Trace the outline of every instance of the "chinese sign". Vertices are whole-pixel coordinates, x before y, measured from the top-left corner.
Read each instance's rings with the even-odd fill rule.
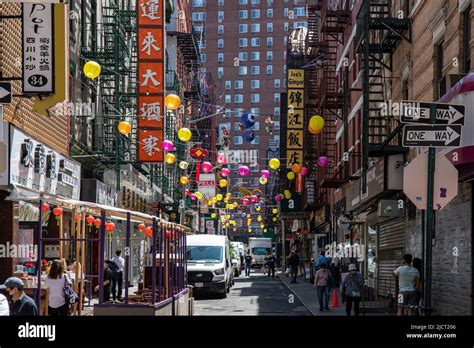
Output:
[[[287,121],[286,142],[287,146],[286,155],[287,160],[286,167],[289,168],[295,163],[303,164],[304,131],[303,129],[304,119],[304,69],[288,69],[288,79],[287,102],[288,107],[287,116]],[[303,186],[301,182],[299,186]]]
[[[38,93],[45,94],[54,92],[53,75],[54,71],[53,60],[54,56],[53,47],[53,5],[42,3],[23,3],[23,93]]]
[[[201,173],[200,176],[199,180],[197,183],[199,192],[202,193],[204,198],[209,199],[213,198],[216,194],[216,183],[215,174],[211,173]]]
[[[165,34],[164,29],[165,21],[164,0],[137,0],[137,7],[138,41],[138,106],[137,110],[139,134],[138,145],[138,162],[163,162],[163,154],[161,150],[161,143],[163,139],[164,118],[165,112],[164,101],[165,81],[164,46]]]

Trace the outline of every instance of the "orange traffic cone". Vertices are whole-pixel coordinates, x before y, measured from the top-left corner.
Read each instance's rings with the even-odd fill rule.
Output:
[[[331,306],[332,307],[339,307],[341,306],[338,302],[337,290],[335,289],[334,288],[333,297],[333,302]]]

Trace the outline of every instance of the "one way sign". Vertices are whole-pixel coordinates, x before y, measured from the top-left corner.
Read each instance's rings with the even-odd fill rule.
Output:
[[[436,109],[436,124],[457,124],[464,125],[465,109],[464,105],[433,103],[410,101],[402,101],[401,106],[400,121],[403,123],[407,123],[430,124],[430,106],[434,105]]]
[[[12,102],[12,87],[11,82],[0,82],[0,104],[11,104]]]
[[[456,147],[460,146],[461,138],[461,133],[462,125],[407,125],[404,127],[403,142],[403,146],[408,147]]]

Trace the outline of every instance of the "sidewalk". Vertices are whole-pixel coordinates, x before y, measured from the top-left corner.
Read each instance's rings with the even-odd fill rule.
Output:
[[[317,296],[317,292],[309,281],[304,279],[303,276],[297,276],[297,284],[291,284],[292,277],[288,276],[289,277],[285,276],[284,272],[279,272],[278,275],[283,284],[287,286],[311,313],[315,316],[346,316],[344,304],[339,307],[331,307],[333,299],[333,289],[331,292],[330,297],[330,301],[329,306],[330,310],[321,312],[319,310],[319,302]],[[341,303],[340,293],[338,294],[339,305]]]

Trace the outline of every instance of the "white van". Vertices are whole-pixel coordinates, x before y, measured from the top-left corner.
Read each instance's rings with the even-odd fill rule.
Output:
[[[194,287],[193,291],[197,293],[202,292],[210,292],[220,294],[222,298],[226,298],[231,286],[233,277],[233,269],[230,258],[229,242],[227,236],[213,235],[186,235],[187,249],[186,255],[187,259],[187,269],[188,283]]]
[[[233,256],[232,265],[234,268],[236,278],[237,277],[239,277],[242,271],[243,249],[243,243],[235,242],[231,242],[231,243],[233,250]],[[240,248],[240,244],[242,244],[242,249]]]
[[[252,258],[252,266],[260,266],[264,265],[266,255],[272,251],[272,238],[266,238],[250,237],[248,244],[250,255]]]

